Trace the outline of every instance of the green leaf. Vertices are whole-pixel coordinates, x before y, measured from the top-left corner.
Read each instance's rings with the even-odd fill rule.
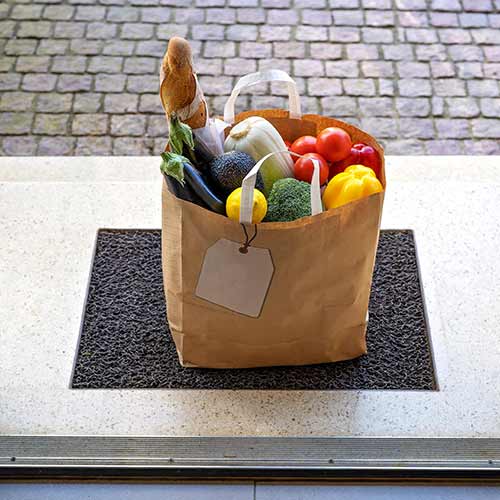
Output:
[[[177,180],[180,184],[184,186],[184,164],[185,162],[189,163],[189,160],[182,155],[171,152],[165,152],[161,154],[162,160],[160,167],[161,172],[172,177]]]
[[[190,150],[194,150],[194,141],[191,128],[186,124],[180,121],[175,113],[171,113],[169,121],[169,144],[172,151],[180,155],[183,153],[184,145],[186,145]]]

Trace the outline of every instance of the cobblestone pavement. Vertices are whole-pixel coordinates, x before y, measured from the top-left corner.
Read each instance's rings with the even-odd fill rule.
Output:
[[[334,116],[359,125],[381,139],[389,154],[500,154],[500,0],[33,0],[8,0],[0,3],[0,120],[1,154],[6,155],[121,155],[158,153],[163,148],[166,126],[157,94],[159,64],[170,36],[177,34],[192,40],[197,70],[213,111],[219,113],[238,75],[269,67],[281,68],[293,74],[304,97],[304,110]],[[284,89],[274,85],[260,88],[253,94],[240,97],[239,108],[285,107]]]

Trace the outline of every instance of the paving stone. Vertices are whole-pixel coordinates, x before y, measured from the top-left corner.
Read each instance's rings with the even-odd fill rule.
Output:
[[[81,73],[85,72],[87,62],[87,58],[83,56],[56,56],[53,58],[51,71],[54,73]]]
[[[444,99],[443,97],[433,96],[431,99],[432,115],[436,117],[437,116],[443,116],[444,114]]]
[[[195,70],[198,75],[219,75],[223,72],[223,68],[222,59],[210,58],[205,59],[197,58],[195,65]],[[226,60],[226,63],[232,60]],[[250,61],[253,62],[255,65],[255,61]],[[241,61],[241,59],[238,60]]]
[[[0,3],[0,19],[6,19],[9,17],[9,13],[11,9],[11,7],[10,5],[6,3],[2,3],[1,5]]]
[[[117,25],[113,24],[109,24],[104,22],[92,22],[87,25],[87,38],[92,39],[98,39],[107,40],[111,39],[116,36],[117,32]],[[122,33],[122,38],[133,38],[132,36],[128,37],[123,35],[123,30]],[[143,37],[147,37],[147,32],[145,32]]]
[[[22,89],[28,91],[34,91],[45,92],[52,91],[55,87],[57,79],[57,75],[47,74],[25,74],[23,78]],[[20,77],[20,75],[16,75],[16,76]],[[0,88],[1,90],[1,83]]]
[[[500,117],[500,99],[496,98],[480,98],[480,108],[482,113],[485,117],[498,118]]]
[[[359,0],[329,0],[329,6],[333,9],[357,9],[359,6]]]
[[[41,40],[36,51],[37,54],[44,55],[61,55],[66,53],[68,49],[69,45],[69,40],[60,40],[50,39],[48,40]]]
[[[500,120],[496,119],[491,119],[476,119],[472,120],[472,128],[474,136],[480,138],[491,138],[500,139]]]
[[[89,75],[63,74],[59,76],[57,86],[57,90],[61,92],[89,91],[91,87],[92,83],[92,77]]]
[[[358,10],[348,11],[335,10],[333,13],[333,21],[336,26],[360,26],[364,25],[363,12]]]
[[[4,57],[0,59],[0,72],[6,72],[13,71],[14,69],[14,65],[16,62],[16,58],[14,57],[10,57],[4,56]]]
[[[258,28],[254,25],[246,25],[240,24],[236,25],[228,26],[226,30],[226,37],[228,40],[239,41],[256,41],[257,39]],[[219,39],[223,39],[223,35],[222,37]]]
[[[53,113],[69,113],[72,107],[73,95],[71,94],[47,93],[39,94],[37,98],[36,109],[38,112]]]
[[[257,64],[256,60],[236,58],[232,58],[225,61],[224,66],[224,74],[232,76],[242,76],[250,72],[255,72],[257,69]],[[215,72],[211,74],[216,74]]]
[[[478,104],[476,99],[468,97],[463,97],[455,98],[449,97],[445,99],[447,106],[449,116],[453,118],[457,117],[462,118],[466,118],[477,117],[480,112]]]
[[[192,35],[193,39],[198,40],[224,40],[224,28],[222,25],[208,24],[204,25],[196,25],[192,26]],[[255,31],[256,34],[256,27],[252,27]],[[232,27],[236,28],[239,26],[234,26]],[[244,38],[236,38],[239,39],[246,39]]]
[[[391,118],[362,118],[361,123],[361,128],[374,136],[382,138],[394,138],[398,136],[397,128],[397,124],[395,120]]]
[[[403,11],[398,13],[399,26],[406,27],[419,28],[428,27],[429,23],[427,12],[417,11]]]
[[[464,141],[464,151],[469,155],[500,155],[500,141],[494,140],[476,140],[474,141]]]
[[[461,13],[458,16],[461,26],[465,28],[478,27],[484,27],[488,26],[488,18],[486,14],[482,13],[474,13],[467,12]]]
[[[481,48],[477,46],[469,45],[451,45],[448,49],[451,59],[455,61],[479,61],[483,60],[483,54]]]
[[[188,26],[184,24],[171,24],[165,23],[158,26],[156,31],[157,37],[162,40],[167,40],[174,36],[186,37],[188,33]],[[149,36],[146,38],[150,38]]]
[[[360,28],[350,27],[333,27],[329,29],[329,40],[333,42],[342,42],[344,43],[359,42],[361,38],[360,35]]]
[[[404,60],[409,61],[413,60],[413,51],[411,45],[386,45],[382,46],[383,54],[385,60]],[[417,47],[417,51],[418,49],[421,47]]]
[[[37,39],[42,38],[46,38],[50,36],[52,29],[52,24],[48,21],[23,21],[19,23],[17,31],[17,37],[22,38],[32,38]]]
[[[267,11],[267,23],[270,25],[290,25],[294,26],[299,24],[299,18],[298,13],[294,10],[275,9],[271,9]]]
[[[436,27],[455,27],[459,25],[459,17],[456,13],[446,12],[431,12],[430,15],[431,24]],[[460,14],[461,17],[463,14]]]
[[[285,97],[275,96],[267,96],[255,95],[250,97],[250,109],[283,109],[287,107],[287,103]]]
[[[157,77],[147,78],[141,75],[141,76],[132,75],[127,77],[127,82],[126,87],[127,91],[138,94],[152,92],[159,92],[159,82]]]
[[[233,81],[232,77],[221,76],[223,77],[202,76],[200,78],[200,82],[204,91],[208,95],[221,95],[219,94],[229,95],[232,89]]]
[[[95,76],[95,90],[99,92],[122,92],[125,88],[126,83],[127,79],[126,75],[120,74],[113,75],[99,74]]]
[[[359,67],[358,62],[354,61],[347,61],[326,61],[326,75],[330,77],[359,77]]]
[[[291,39],[291,28],[288,26],[268,26],[264,25],[259,27],[259,33],[261,41],[286,41]],[[299,31],[302,27],[302,29],[309,28],[300,26],[297,29],[296,40],[303,40],[304,38],[299,37]]]
[[[303,9],[302,12],[302,23],[306,25],[323,26],[328,26],[332,24],[332,14],[328,11],[321,10]]]
[[[37,138],[34,136],[29,136],[25,137],[21,136],[15,136],[11,137],[3,137],[2,148],[2,154],[8,156],[30,156],[35,155],[36,150],[37,146]]]
[[[500,47],[492,46],[494,47],[483,47],[484,54],[487,61],[494,61],[492,62],[500,61]]]
[[[123,40],[119,41],[105,41],[102,51],[102,55],[106,55],[127,56],[133,53],[135,48],[136,42]],[[155,43],[160,43],[158,42],[149,42],[137,42],[137,48],[138,54],[143,55],[146,46],[142,44]],[[165,51],[165,46],[162,42],[164,49]]]
[[[414,62],[398,62],[397,67],[398,73],[401,78],[426,78],[430,77],[430,69],[428,63]]]
[[[123,59],[122,57],[108,56],[98,56],[94,57],[90,57],[89,60],[88,73],[108,73],[113,74],[120,73],[122,69]]]
[[[207,22],[212,22],[209,18],[209,13],[219,10],[227,10],[225,9],[211,9],[207,10],[201,9],[187,8],[189,9],[175,9],[174,18],[176,23],[187,24],[198,24],[202,23],[205,19],[205,12],[207,17]],[[232,12],[230,9],[228,12]]]
[[[327,78],[309,78],[307,84],[308,94],[314,96],[321,96],[342,95],[342,90],[341,82],[339,79]]]
[[[394,73],[393,63],[389,61],[362,61],[361,64],[361,68],[364,75],[368,77],[393,77]]]
[[[50,57],[46,56],[21,56],[17,58],[16,71],[20,73],[43,73],[47,72],[49,67],[50,61]]]
[[[432,91],[430,81],[425,79],[400,79],[398,82],[399,91],[401,96],[409,97],[430,96],[432,95]]]
[[[321,106],[324,114],[328,116],[338,116],[340,117],[357,115],[358,111],[357,103],[355,98],[351,97],[342,96],[334,97],[325,97],[321,99]]]
[[[42,156],[56,156],[71,155],[73,152],[74,146],[76,142],[76,138],[70,137],[60,136],[62,137],[42,137],[40,140],[37,151],[37,155]]]
[[[424,117],[429,115],[431,110],[429,99],[425,98],[405,98],[401,97],[396,99],[396,108],[400,116],[409,117]]]
[[[293,61],[293,69],[294,75],[307,77],[314,76],[321,76],[325,74],[324,63],[321,61],[309,59],[299,59]]]
[[[486,45],[500,45],[500,30],[496,29],[472,29],[471,33],[475,43]]]
[[[71,39],[78,38],[82,38],[85,36],[85,32],[86,24],[82,22],[56,22],[54,29],[54,38],[66,38]]]
[[[462,63],[457,63],[456,65],[458,72],[458,77],[464,79],[479,78],[483,78],[483,71],[481,63],[471,62],[464,62]]]
[[[395,96],[394,82],[393,80],[383,79],[378,79],[378,92],[380,96]]]
[[[156,94],[141,94],[138,109],[141,112],[148,113],[163,114],[163,109],[161,108],[159,96]]]
[[[323,27],[303,26],[298,26],[296,31],[295,38],[300,41],[324,41],[328,40],[328,32],[327,28]]]
[[[132,155],[147,156],[151,155],[153,146],[154,143],[152,139],[146,138],[126,137],[120,138],[122,137],[113,139],[113,155],[121,155],[125,156]]]
[[[419,155],[424,153],[424,141],[417,139],[404,139],[402,140],[386,140],[384,146],[386,154],[395,155]]]
[[[43,12],[43,18],[51,20],[68,21],[72,18],[76,8],[72,6],[66,5],[47,5]]]
[[[73,119],[72,126],[72,134],[76,136],[81,135],[104,135],[107,133],[108,119],[108,115],[104,114],[92,114],[76,114]]]
[[[439,139],[440,138],[449,138],[454,139],[465,138],[469,138],[470,136],[469,120],[461,119],[456,119],[439,118],[435,119],[436,126]]]
[[[451,62],[431,61],[430,63],[432,78],[450,77],[455,76],[455,66]]]
[[[33,113],[20,112],[5,112],[7,113],[2,113],[0,123],[0,135],[14,135],[27,134],[30,132],[33,119]]]
[[[435,136],[435,132],[433,127],[433,123],[432,119],[420,118],[401,118],[399,122],[400,136],[406,139],[414,138],[425,139],[430,139]]]
[[[264,24],[266,21],[266,10],[258,8],[241,8],[236,10],[236,19],[238,23],[247,24]],[[222,10],[221,17],[225,22],[217,21],[213,21],[223,24],[234,24],[235,22],[233,15],[231,15],[235,13],[233,10],[222,9],[218,10]],[[207,15],[207,21],[209,22],[208,10]]]
[[[50,135],[62,135],[66,134],[69,118],[69,114],[54,114],[38,114],[35,116],[35,120],[33,128],[33,132],[37,134]]]
[[[5,20],[7,21],[0,21],[0,38],[9,38],[13,36],[14,36],[15,31],[16,27],[16,22],[9,20]]]
[[[91,5],[93,6],[78,6],[76,12],[75,16],[75,20],[82,21],[98,21],[104,19],[105,15],[105,7]]]
[[[406,40],[411,43],[428,44],[432,44],[437,42],[437,35],[435,31],[431,29],[426,29],[406,28]]]
[[[371,27],[394,26],[395,23],[394,14],[392,11],[383,11],[375,10],[371,11],[369,10],[365,12],[366,24]]]
[[[362,38],[365,43],[392,43],[394,39],[393,33],[391,29],[377,28],[370,28],[364,27],[366,28],[362,28]]]
[[[78,137],[76,144],[75,152],[75,156],[99,156],[110,155],[112,150],[112,139],[109,137],[92,136],[88,137]]]
[[[166,22],[170,21],[171,13],[170,9],[162,7],[146,7],[140,9],[141,17],[141,22],[152,23],[157,23],[157,24]]]
[[[236,21],[236,9],[218,8],[206,9],[206,22],[225,25],[228,24],[234,24]],[[205,15],[205,11],[198,9],[193,9],[191,14],[177,16],[184,21],[179,22],[188,22],[191,24],[200,24],[204,22]],[[248,22],[243,20],[247,16],[242,12],[240,22]],[[246,11],[251,9],[240,9]],[[262,11],[264,18],[265,19],[264,11]],[[176,12],[182,12],[181,10]],[[252,20],[248,21],[252,23]]]
[[[93,55],[101,54],[104,46],[104,41],[100,40],[86,40],[79,39],[75,40],[72,40],[70,44],[70,52],[76,54]]]
[[[468,80],[467,83],[468,92],[471,96],[486,97],[495,97],[500,95],[499,90],[499,85],[497,81],[491,80]]]
[[[350,60],[374,60],[378,59],[379,55],[377,46],[364,44],[348,44],[346,48],[347,54],[347,58]]]
[[[122,93],[118,94],[109,94],[105,96],[104,101],[104,111],[107,113],[132,113],[137,111],[138,103],[138,96],[133,94],[127,94]]]
[[[434,93],[438,96],[465,96],[466,94],[465,84],[462,80],[456,79],[441,79],[433,81]]]
[[[24,5],[18,4],[14,5],[11,11],[10,16],[11,19],[22,20],[38,20],[41,16],[43,6],[41,5],[28,4]]]
[[[155,138],[156,137],[162,137],[166,139],[168,136],[168,128],[165,116],[149,116],[147,120],[146,136]]]
[[[5,55],[29,55],[34,54],[38,43],[38,41],[36,40],[20,39],[12,39],[7,42],[5,49]],[[43,39],[40,43],[44,43]]]
[[[431,45],[422,45],[416,47],[416,56],[417,60],[422,61],[447,61],[447,56],[445,46],[438,44]]]
[[[499,79],[500,79],[500,64],[496,63],[487,63],[483,64],[484,75],[486,78]]]
[[[123,68],[123,72],[129,74],[142,74],[154,73],[156,76],[157,70],[158,58],[138,57],[130,57],[125,59],[125,63]],[[117,73],[119,71],[112,71]]]
[[[431,8],[432,10],[455,11],[461,11],[462,9],[461,5],[459,0],[432,0],[431,4]]]
[[[115,136],[141,136],[145,134],[146,120],[146,116],[131,114],[129,115],[115,115],[111,116],[111,134]]]
[[[434,140],[426,141],[425,145],[427,154],[432,155],[458,155],[463,154],[463,141],[453,140],[448,140],[444,139],[442,140]]]
[[[370,79],[349,79],[351,78],[342,80],[344,91],[348,96],[372,96],[376,94],[374,81]]]
[[[428,8],[427,5],[426,0],[395,0],[396,6],[398,9],[403,10],[425,10]]]
[[[463,4],[464,10],[469,11],[493,11],[493,5],[491,0],[462,0]]]
[[[73,111],[77,113],[95,113],[100,111],[102,98],[102,94],[96,93],[79,93],[74,95]]]
[[[0,111],[28,111],[32,109],[33,104],[35,95],[30,93],[16,91],[12,92],[2,92],[0,95]]]
[[[369,98],[359,97],[358,102],[360,110],[361,115],[366,116],[395,116],[395,111],[393,102],[392,98],[384,97],[375,97]]]

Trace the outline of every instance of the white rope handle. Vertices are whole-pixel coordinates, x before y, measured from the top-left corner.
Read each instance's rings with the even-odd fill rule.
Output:
[[[263,82],[282,82],[287,83],[289,99],[289,117],[295,119],[300,119],[302,115],[301,111],[300,98],[295,81],[285,72],[281,70],[274,69],[248,74],[239,79],[233,89],[231,94],[226,103],[224,109],[224,121],[229,124],[233,124],[235,119],[235,112],[234,108],[236,99],[243,89],[257,84]]]
[[[270,153],[261,158],[244,178],[242,184],[242,189],[240,207],[240,213],[239,222],[243,224],[252,224],[254,190],[257,174],[265,161],[272,156],[276,154],[288,154],[299,157],[304,156],[285,150]],[[311,158],[314,168],[313,175],[311,181],[311,215],[316,215],[322,212],[321,190],[320,181],[320,164],[317,159]]]

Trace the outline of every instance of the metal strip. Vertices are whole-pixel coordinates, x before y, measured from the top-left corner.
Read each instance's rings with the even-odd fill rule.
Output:
[[[500,481],[500,439],[469,438],[339,438],[161,437],[54,436],[2,436],[0,440],[0,478],[63,478],[67,479],[90,478],[179,479],[183,478],[212,479],[230,478],[309,479],[339,480],[344,479],[463,479],[467,480],[486,479]]]

